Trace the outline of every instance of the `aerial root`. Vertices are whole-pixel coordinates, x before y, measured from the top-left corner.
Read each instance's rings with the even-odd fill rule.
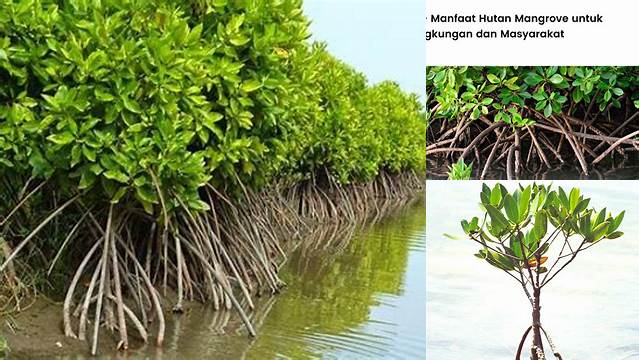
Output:
[[[427,158],[455,162],[461,157],[466,163],[475,162],[479,178],[485,178],[491,169],[500,168],[510,172],[510,178],[519,178],[523,169],[533,172],[539,172],[550,169],[555,165],[564,163],[564,157],[575,157],[580,173],[587,175],[592,171],[594,166],[609,158],[625,160],[630,154],[639,151],[639,131],[636,130],[639,119],[639,112],[635,112],[620,124],[613,123],[603,115],[596,121],[592,119],[588,121],[563,114],[547,116],[533,109],[526,109],[527,116],[535,120],[533,124],[517,129],[508,127],[502,122],[494,122],[484,117],[472,122],[463,119],[457,122],[443,121],[432,124],[428,132]],[[446,174],[437,174],[429,170],[434,176],[446,176]]]
[[[257,335],[248,311],[255,311],[254,298],[265,294],[276,294],[286,285],[277,275],[291,250],[302,243],[302,238],[318,246],[343,248],[359,223],[377,221],[393,207],[389,203],[398,204],[408,202],[424,185],[422,177],[417,173],[393,174],[383,172],[375,180],[365,184],[341,186],[328,175],[323,184],[308,182],[291,187],[282,185],[257,193],[245,188],[241,200],[232,200],[211,186],[202,188],[203,199],[210,207],[209,211],[192,212],[177,194],[170,194],[180,205],[169,214],[161,194],[161,216],[153,218],[131,204],[93,204],[88,208],[79,194],[63,202],[52,211],[25,237],[12,241],[18,244],[14,250],[10,248],[10,242],[0,242],[1,276],[9,275],[20,250],[32,242],[38,247],[38,234],[63,213],[74,221],[60,223],[69,225],[59,247],[50,251],[52,260],[47,264],[49,274],[68,255],[75,266],[63,302],[63,329],[66,336],[90,341],[91,354],[97,354],[100,348],[100,332],[105,329],[115,334],[118,350],[126,350],[134,339],[147,343],[154,336],[157,347],[162,345],[166,330],[163,301],[173,301],[172,311],[181,313],[189,300],[209,303],[215,309],[231,309],[238,314],[248,335]],[[14,221],[23,218],[22,210],[12,211]],[[17,201],[26,210],[30,201]],[[22,191],[35,199],[35,192]]]

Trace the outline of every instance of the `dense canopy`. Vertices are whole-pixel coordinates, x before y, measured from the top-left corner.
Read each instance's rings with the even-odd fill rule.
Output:
[[[242,185],[257,189],[276,182],[293,182],[309,178],[326,169],[340,184],[370,180],[382,171],[398,172],[423,168],[424,122],[418,96],[403,93],[395,83],[368,84],[364,76],[330,55],[321,44],[309,44],[308,20],[302,15],[300,0],[240,1],[215,0],[207,1],[26,1],[0,2],[0,172],[53,179],[66,192],[80,190],[114,202],[136,199],[151,213],[162,191],[170,205],[175,193],[194,209],[206,208],[196,190],[208,183],[227,193],[237,193]]]

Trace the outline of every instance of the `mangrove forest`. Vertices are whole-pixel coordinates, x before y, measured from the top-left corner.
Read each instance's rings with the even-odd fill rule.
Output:
[[[434,178],[446,177],[444,168],[460,161],[473,168],[473,178],[535,179],[548,177],[548,172],[561,168],[575,170],[569,177],[612,178],[634,178],[637,172],[620,176],[618,172],[628,168],[638,169],[639,164],[639,67],[557,66],[513,67],[477,66],[473,67],[431,67],[427,69],[427,156],[429,163],[428,176]],[[561,173],[550,177],[563,177]]]
[[[285,285],[277,274],[293,247],[331,226],[379,219],[390,207],[387,202],[405,203],[423,189],[426,120],[419,96],[405,93],[392,81],[370,84],[364,75],[328,53],[325,44],[310,42],[309,23],[298,0],[190,0],[186,1],[112,0],[2,0],[0,12],[0,318],[27,308],[35,296],[47,296],[60,302],[60,329],[66,336],[87,341],[93,355],[105,333],[114,337],[120,351],[143,342],[163,346],[167,313],[182,313],[187,302],[196,301],[216,309],[231,309],[239,315],[245,335],[256,336],[249,313],[257,297],[279,293]],[[516,82],[519,96],[527,89],[511,70],[439,69],[447,75],[432,75],[440,105],[430,108],[431,132],[453,149],[475,136],[467,154],[484,158],[480,149],[496,134],[500,139],[494,148],[528,140],[519,124],[536,115],[532,107],[515,120],[510,102],[499,110],[501,121],[491,118],[499,101],[488,100]],[[570,121],[591,101],[599,111],[582,115],[583,133],[597,128],[601,154],[626,152],[634,140],[626,134],[634,125],[630,119],[613,132],[609,127],[627,111],[636,77],[632,69],[582,70],[561,68],[550,76],[553,88],[568,89],[576,71],[597,71],[596,92],[582,92],[583,101],[564,113],[555,93],[547,103],[560,125],[542,125],[553,130],[575,124]],[[579,153],[594,146],[573,135],[559,132]],[[468,114],[478,121],[462,121],[455,140],[447,140],[458,119]],[[456,98],[459,93],[474,93],[464,101],[483,103],[476,112]],[[475,81],[485,75],[499,78],[492,91]],[[551,90],[544,75],[535,88]],[[478,137],[473,134],[484,125],[491,131]],[[506,118],[515,125],[513,135],[507,133]],[[8,350],[0,332],[0,355]],[[614,82],[602,74],[616,73]],[[610,91],[597,86],[612,83]],[[527,132],[539,131],[541,122]]]

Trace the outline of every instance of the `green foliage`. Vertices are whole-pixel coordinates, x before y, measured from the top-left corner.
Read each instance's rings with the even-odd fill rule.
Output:
[[[590,199],[583,196],[578,188],[571,189],[568,193],[560,187],[556,190],[540,185],[521,186],[515,191],[511,193],[500,183],[491,188],[484,184],[480,196],[482,208],[485,212],[483,216],[461,221],[462,230],[470,237],[482,244],[483,248],[475,256],[485,260],[493,266],[506,271],[520,271],[529,265],[542,274],[548,270],[535,262],[547,253],[558,235],[563,235],[567,239],[577,239],[578,246],[569,247],[575,255],[580,251],[605,239],[614,239],[622,236],[624,232],[618,231],[625,213],[624,211],[615,216],[607,212],[605,208],[599,211],[588,207]],[[561,258],[561,253],[553,255]]]
[[[10,349],[6,340],[0,332],[0,358],[4,358],[4,357],[9,355]]]
[[[403,93],[397,84],[387,81],[369,87],[364,75],[330,55],[323,44],[315,44],[307,51],[301,52],[293,59],[297,88],[295,92],[301,96],[295,122],[291,125],[288,145],[291,150],[282,171],[293,174],[298,178],[307,178],[327,168],[341,184],[372,180],[382,169],[395,173],[408,169],[423,169],[425,161],[424,146],[425,123],[421,105],[416,95]]]
[[[449,168],[448,177],[449,180],[469,180],[472,175],[472,164],[466,164],[462,158],[458,158],[460,159]]]
[[[0,170],[54,180],[66,191],[81,190],[111,202],[138,201],[151,213],[163,197],[170,209],[178,206],[179,199],[193,209],[206,209],[197,192],[206,182],[228,193],[239,193],[244,185],[257,189],[282,178],[298,180],[325,168],[342,183],[371,180],[380,170],[401,171],[423,167],[423,118],[417,96],[403,94],[395,84],[385,83],[369,87],[364,76],[330,56],[321,45],[308,45],[308,21],[303,17],[300,0],[240,1],[152,1],[109,0],[96,3],[81,1],[1,1],[0,6]]]
[[[493,121],[502,121],[514,127],[522,127],[534,123],[530,110],[538,111],[546,117],[561,113],[571,115],[570,111],[582,110],[576,105],[583,104],[588,109],[593,104],[592,111],[604,111],[611,108],[620,108],[622,95],[629,96],[637,107],[639,103],[639,67],[570,67],[566,66],[530,67],[496,67],[432,67],[427,70],[427,90],[429,97],[430,119],[474,120],[482,116]]]

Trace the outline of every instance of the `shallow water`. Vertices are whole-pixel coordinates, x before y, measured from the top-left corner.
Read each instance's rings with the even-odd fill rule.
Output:
[[[289,283],[289,288],[275,304],[263,326],[259,337],[248,353],[249,359],[280,358],[380,358],[423,359],[425,351],[425,240],[425,215],[423,201],[416,205],[356,236],[343,251],[335,253],[335,249],[300,251],[293,258],[283,278]]]
[[[307,243],[294,252],[280,275],[289,285],[280,295],[260,299],[256,305],[256,310],[251,316],[258,333],[257,339],[250,339],[234,312],[216,312],[199,305],[190,305],[182,316],[169,315],[164,347],[160,349],[150,345],[128,351],[128,358],[173,359],[177,358],[190,359],[208,358],[225,359],[306,359],[323,358],[355,359],[360,358],[423,359],[425,352],[425,258],[425,208],[422,200],[414,205],[408,206],[393,216],[371,227],[357,231],[351,240],[348,233],[337,236],[330,242]],[[60,322],[60,307],[55,305],[44,305],[21,317],[27,322],[24,334],[31,335],[12,351],[15,358],[52,357],[67,359],[88,359],[84,344],[64,339],[54,323]],[[113,351],[112,340],[104,339],[101,353],[105,358]],[[47,344],[39,347],[32,340],[46,337]],[[52,345],[58,341],[62,343],[59,349]]]
[[[443,233],[463,235],[458,221],[480,214],[478,207],[482,181],[429,181],[427,187],[427,358],[441,360],[474,359],[512,359],[524,331],[530,324],[530,306],[518,283],[472,255],[478,250],[476,244],[468,240],[449,240]],[[616,213],[626,209],[626,215],[621,229],[626,234],[619,239],[608,240],[583,253],[545,288],[542,294],[542,323],[549,332],[564,360],[575,359],[639,359],[639,282],[639,181],[553,181],[565,188],[578,186],[584,195],[592,198],[591,205],[598,209],[606,207]],[[511,189],[517,182],[501,182]]]

